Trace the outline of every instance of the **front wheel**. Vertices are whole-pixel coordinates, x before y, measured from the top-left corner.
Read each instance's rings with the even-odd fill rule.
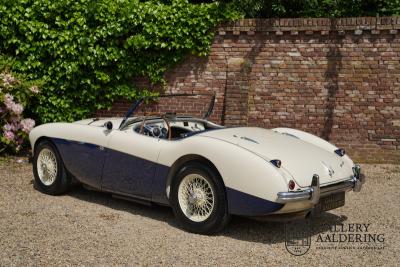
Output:
[[[64,193],[70,187],[71,181],[70,177],[67,174],[60,156],[55,146],[51,142],[47,141],[42,141],[36,148],[34,153],[33,162],[33,169],[35,181],[35,188],[44,193],[52,195],[56,195]]]
[[[182,168],[172,183],[170,200],[175,215],[180,225],[188,231],[201,234],[213,234],[223,229],[229,221],[229,217],[224,185],[216,172],[207,166],[199,163],[190,163]]]

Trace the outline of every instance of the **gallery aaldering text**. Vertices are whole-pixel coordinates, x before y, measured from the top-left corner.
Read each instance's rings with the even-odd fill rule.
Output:
[[[320,233],[317,238],[316,242],[320,242],[323,243],[327,242],[342,243],[382,243],[386,240],[384,234],[369,233],[369,228],[370,224],[350,223],[352,224],[336,224],[329,227],[329,231],[325,233]]]

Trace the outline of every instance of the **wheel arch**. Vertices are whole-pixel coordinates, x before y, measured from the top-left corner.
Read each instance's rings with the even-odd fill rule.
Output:
[[[46,136],[41,136],[36,139],[32,145],[32,161],[35,179],[35,185],[37,189],[47,194],[53,195],[57,195],[61,194],[65,192],[69,189],[72,184],[73,177],[69,175],[68,171],[65,167],[61,154],[59,152],[58,148],[51,138]],[[36,168],[37,168],[37,160],[36,156],[40,154],[35,155],[39,145],[45,142],[50,146],[54,153],[57,161],[57,166],[59,167],[57,171],[57,177],[60,176],[60,182],[56,182],[59,184],[50,184],[48,188],[43,188],[43,184],[39,184],[37,180],[38,176]]]
[[[205,157],[197,154],[189,154],[181,157],[174,162],[171,167],[168,173],[166,181],[165,190],[165,191],[169,200],[170,186],[171,184],[176,175],[180,170],[182,167],[191,162],[196,162],[201,163],[211,168],[216,173],[223,184],[225,191],[226,187],[223,179],[220,173],[214,163]]]
[[[37,147],[41,142],[46,141],[50,142],[51,143],[56,147],[54,143],[52,142],[51,138],[50,138],[46,136],[42,136],[38,138],[33,145],[32,150],[33,148],[32,152],[33,156],[35,152]]]
[[[33,161],[33,157],[35,156],[35,152],[38,145],[43,142],[45,141],[48,142],[53,145],[56,151],[56,153],[58,153],[60,159],[67,174],[72,180],[72,184],[78,184],[79,182],[79,181],[69,170],[65,164],[62,154],[60,152],[59,148],[51,138],[51,137],[46,136],[42,136],[38,138],[37,138],[34,143],[33,145],[32,156],[32,163]]]

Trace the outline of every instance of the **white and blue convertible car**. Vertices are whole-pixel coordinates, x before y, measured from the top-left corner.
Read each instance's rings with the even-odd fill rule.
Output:
[[[312,211],[330,210],[344,205],[346,191],[360,192],[364,179],[359,166],[354,164],[343,150],[314,135],[301,131],[287,128],[265,129],[253,127],[224,127],[206,120],[212,111],[216,99],[213,95],[207,114],[202,118],[198,118],[171,113],[154,116],[139,116],[135,113],[144,102],[144,98],[136,100],[124,118],[89,119],[68,123],[53,123],[41,125],[33,129],[29,135],[33,153],[33,166],[36,188],[45,193],[54,195],[64,193],[73,183],[78,182],[91,189],[110,193],[123,198],[167,205],[172,208],[178,222],[186,230],[197,233],[208,234],[220,231],[229,221],[230,215],[236,215],[261,218],[268,217],[295,218],[304,217]]]

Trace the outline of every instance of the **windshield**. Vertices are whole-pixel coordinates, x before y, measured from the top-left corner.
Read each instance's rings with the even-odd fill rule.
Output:
[[[172,94],[168,95],[151,96],[140,98],[133,103],[123,119],[119,128],[123,128],[128,123],[130,124],[137,119],[144,116],[151,116],[158,117],[167,116],[173,117],[177,116],[184,117],[191,117],[207,119],[212,113],[215,101],[215,94]],[[133,115],[134,119],[130,119]]]

